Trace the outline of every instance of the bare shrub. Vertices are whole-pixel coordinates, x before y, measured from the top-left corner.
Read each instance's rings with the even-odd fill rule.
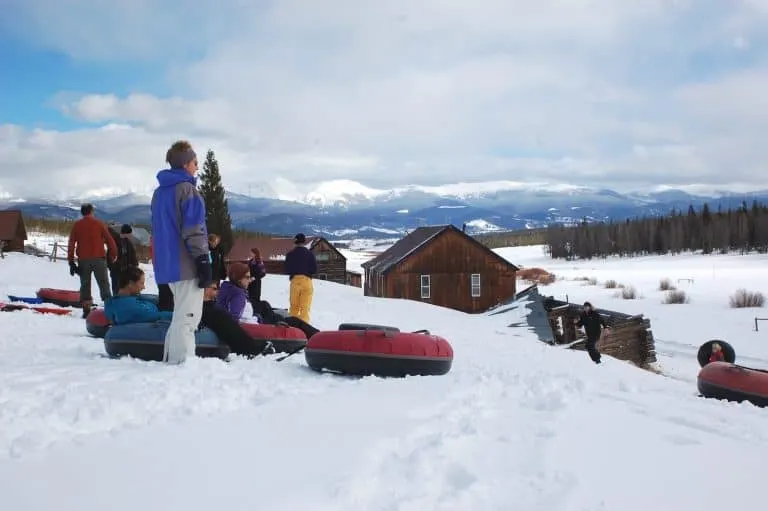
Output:
[[[672,283],[670,279],[668,278],[664,278],[660,280],[658,289],[661,291],[674,291],[676,288]]]
[[[587,284],[593,286],[597,285],[598,281],[597,278],[593,277],[591,277],[587,280]]]
[[[637,298],[637,294],[636,289],[632,286],[625,286],[627,287],[623,287],[620,293],[620,297],[623,299],[627,300],[631,299],[635,299]]]
[[[607,289],[614,289],[618,287],[618,283],[614,280],[612,279],[610,279],[604,282],[604,287]]]
[[[730,308],[741,308],[762,307],[764,306],[765,298],[763,294],[759,292],[748,291],[745,289],[738,289],[730,298]]]
[[[671,290],[667,290],[663,303],[666,304],[685,304],[689,303],[689,298],[685,292],[686,291],[673,289]]]

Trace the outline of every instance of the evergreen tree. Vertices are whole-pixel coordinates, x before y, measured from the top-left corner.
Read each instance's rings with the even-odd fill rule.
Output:
[[[233,243],[232,224],[224,189],[217,160],[213,151],[209,149],[199,179],[199,190],[205,201],[206,207],[206,223],[208,232],[218,234],[221,238],[221,246],[226,255],[232,247]]]

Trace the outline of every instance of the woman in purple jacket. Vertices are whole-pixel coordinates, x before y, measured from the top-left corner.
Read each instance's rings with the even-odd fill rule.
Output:
[[[262,280],[266,273],[265,266],[261,258],[259,249],[255,247],[251,249],[252,256],[248,263],[251,279],[247,288],[248,294],[248,298],[252,306],[253,312],[253,316],[258,316],[261,309],[261,296]]]
[[[216,303],[222,308],[228,312],[232,318],[238,321],[241,319],[247,300],[247,295],[246,290],[251,279],[248,266],[242,263],[233,263],[230,267],[228,273],[228,280],[221,283],[219,291],[216,298]]]

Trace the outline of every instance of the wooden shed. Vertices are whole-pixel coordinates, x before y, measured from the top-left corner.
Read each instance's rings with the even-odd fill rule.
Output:
[[[482,312],[515,296],[517,267],[462,231],[451,225],[418,227],[378,256],[362,264],[365,273],[364,294],[368,296],[417,300],[470,313]]]
[[[290,237],[258,237],[256,238],[238,238],[234,240],[232,248],[225,259],[227,263],[238,262],[246,262],[251,256],[251,248],[258,248],[267,271],[270,274],[285,274],[284,263],[285,255],[294,248],[294,239]],[[314,254],[317,261],[318,273],[314,278],[344,284],[348,284],[347,265],[347,258],[326,239],[322,237],[307,237],[306,245]]]
[[[20,210],[4,210],[0,212],[0,252],[9,252],[14,251],[19,252],[23,252],[25,242],[28,238],[22,214]]]

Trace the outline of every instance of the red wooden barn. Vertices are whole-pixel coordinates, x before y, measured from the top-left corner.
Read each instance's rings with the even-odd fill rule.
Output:
[[[378,256],[362,264],[365,273],[364,294],[368,296],[417,300],[470,313],[482,312],[513,297],[516,292],[516,273],[518,268],[464,232],[451,225],[418,227]]]

